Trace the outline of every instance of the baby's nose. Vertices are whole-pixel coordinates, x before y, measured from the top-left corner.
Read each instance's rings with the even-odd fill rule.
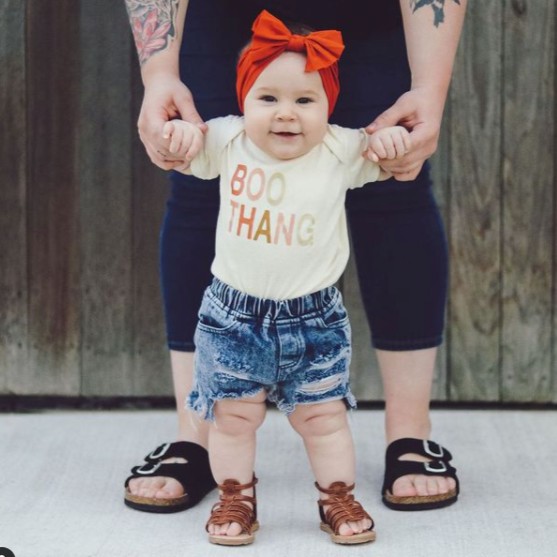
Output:
[[[282,106],[284,107],[279,107],[279,110],[278,110],[276,115],[277,119],[282,121],[287,120],[291,120],[295,119],[295,111],[291,109],[293,108],[286,106]]]

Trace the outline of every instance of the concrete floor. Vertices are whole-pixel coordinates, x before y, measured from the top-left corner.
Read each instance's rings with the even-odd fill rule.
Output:
[[[159,444],[170,439],[175,430],[173,413],[160,411],[60,412],[0,415],[0,547],[10,548],[17,557],[152,557],[219,556],[240,553],[246,557],[366,555],[398,557],[555,557],[557,553],[557,411],[494,411],[434,410],[434,438],[452,450],[463,486],[459,503],[447,509],[415,513],[389,511],[380,501],[383,461],[382,412],[373,410],[357,410],[352,419],[358,458],[357,495],[376,520],[378,537],[374,544],[360,547],[338,547],[318,528],[317,495],[300,439],[290,429],[284,417],[272,410],[260,431],[257,470],[260,481],[258,488],[261,527],[254,545],[239,549],[209,545],[203,527],[216,496],[214,492],[193,510],[171,515],[156,515],[132,511],[123,505],[123,483],[128,470]]]

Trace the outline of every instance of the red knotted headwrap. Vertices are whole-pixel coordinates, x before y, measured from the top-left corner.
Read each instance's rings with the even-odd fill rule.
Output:
[[[338,66],[337,62],[344,49],[341,33],[333,30],[313,32],[306,36],[292,34],[282,22],[265,10],[257,17],[252,27],[253,35],[251,43],[241,56],[237,68],[237,93],[240,110],[244,112],[244,99],[258,77],[267,66],[285,51],[301,52],[307,54],[306,72],[319,71],[329,104],[329,117],[332,113],[337,100],[340,88],[338,77]]]

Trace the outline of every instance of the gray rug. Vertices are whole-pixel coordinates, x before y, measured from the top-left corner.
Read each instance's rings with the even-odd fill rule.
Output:
[[[156,446],[170,439],[176,428],[172,412],[62,412],[0,416],[1,461],[0,466],[0,547],[9,547],[17,557],[152,557],[221,556],[235,553],[250,557],[365,555],[397,557],[555,557],[557,553],[557,412],[548,411],[483,411],[441,410],[433,412],[434,439],[452,450],[463,487],[459,503],[444,510],[410,513],[392,512],[379,502],[383,468],[383,413],[359,410],[353,414],[352,422],[357,448],[358,466],[357,495],[376,520],[378,539],[372,546],[336,547],[318,527],[317,494],[301,442],[282,415],[272,410],[259,433],[257,472],[260,482],[258,489],[261,529],[253,546],[242,548],[215,547],[207,542],[203,527],[215,498],[215,492],[194,509],[173,515],[155,515],[129,510],[123,503],[123,483],[129,468]]]

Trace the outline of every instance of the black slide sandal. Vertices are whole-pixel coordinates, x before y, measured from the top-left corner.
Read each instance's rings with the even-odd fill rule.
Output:
[[[131,470],[132,474],[125,480],[125,503],[128,507],[141,511],[159,513],[172,513],[182,511],[194,506],[217,486],[210,469],[208,451],[196,443],[181,441],[162,445],[145,457],[146,463]],[[131,479],[147,477],[169,477],[177,480],[184,487],[184,495],[176,498],[162,499],[134,495],[129,491],[128,486]],[[175,457],[184,458],[187,463],[162,463],[162,460]]]
[[[383,501],[386,506],[394,510],[412,511],[436,509],[448,506],[456,502],[460,491],[459,481],[456,474],[456,469],[448,463],[453,459],[451,453],[438,444],[432,441],[409,438],[404,438],[392,442],[388,447],[386,453],[386,461],[385,476],[382,491]],[[456,488],[445,494],[422,496],[409,496],[399,497],[392,495],[392,486],[397,479],[406,475],[420,475],[450,477],[456,481]],[[398,459],[406,453],[413,453],[429,458],[431,462],[402,461]]]

